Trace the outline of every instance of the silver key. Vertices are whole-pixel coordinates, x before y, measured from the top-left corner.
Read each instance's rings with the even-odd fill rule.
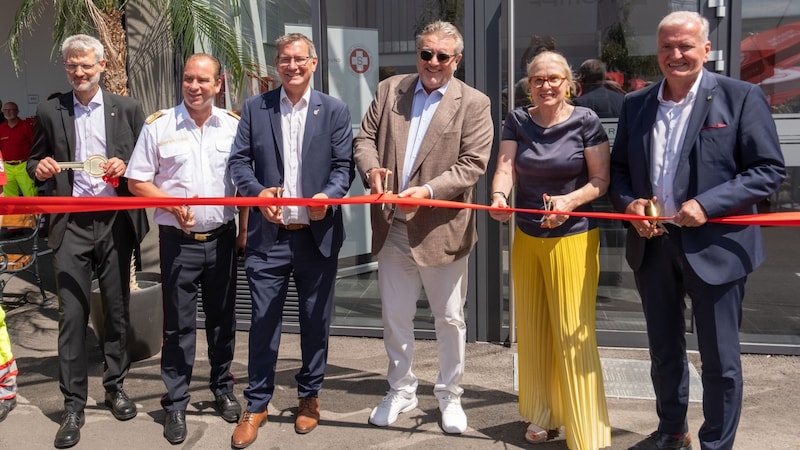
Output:
[[[61,169],[78,170],[85,170],[90,176],[97,177],[101,177],[105,174],[105,170],[100,167],[103,164],[107,162],[107,157],[100,155],[90,155],[85,162],[57,162]]]

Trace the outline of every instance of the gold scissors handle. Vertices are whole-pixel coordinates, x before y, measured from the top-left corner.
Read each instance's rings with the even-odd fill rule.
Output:
[[[659,213],[657,206],[652,200],[649,200],[644,210],[645,215],[651,218],[650,223],[662,230],[665,234],[669,233],[664,224],[658,221]]]

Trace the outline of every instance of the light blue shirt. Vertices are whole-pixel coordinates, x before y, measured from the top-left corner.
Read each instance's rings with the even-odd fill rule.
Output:
[[[81,104],[73,93],[73,100],[75,115],[74,122],[76,139],[75,162],[84,162],[92,155],[100,155],[104,157],[108,157],[106,149],[106,133],[104,107],[102,89],[99,89],[87,105]],[[74,170],[72,197],[113,197],[118,196],[112,184],[105,181],[100,177],[92,177],[88,172],[81,170]]]
[[[405,159],[402,167],[399,188],[401,192],[409,187],[408,185],[411,173],[420,150],[422,143],[431,121],[446,90],[449,83],[440,87],[429,94],[426,92],[420,80],[418,80],[415,90],[412,108],[412,115],[409,130],[408,140],[406,146]],[[433,199],[433,194],[432,189],[427,186]]]

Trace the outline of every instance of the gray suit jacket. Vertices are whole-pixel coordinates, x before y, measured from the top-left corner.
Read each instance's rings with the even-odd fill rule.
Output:
[[[36,181],[35,172],[38,162],[48,156],[58,161],[74,161],[76,144],[74,118],[73,94],[71,91],[57,98],[38,105],[32,148],[27,167],[28,174]],[[103,92],[107,145],[106,154],[107,158],[118,157],[127,163],[144,122],[144,114],[140,101],[131,98]],[[64,234],[69,213],[53,214],[50,226],[48,244],[53,249],[59,248]],[[141,241],[149,229],[147,218],[144,210],[127,210],[126,215],[136,233],[137,243]],[[72,196],[73,175],[71,170],[64,170],[53,177],[55,190],[51,194],[57,196]],[[130,196],[126,178],[121,178],[116,191],[119,196]]]
[[[494,137],[494,126],[490,112],[490,102],[487,96],[455,78],[451,79],[447,89],[429,126],[413,168],[403,168],[410,125],[414,92],[418,78],[417,74],[394,76],[380,83],[374,99],[361,123],[361,130],[354,142],[354,159],[363,178],[367,170],[374,167],[386,167],[396,174],[392,191],[397,193],[399,174],[405,170],[410,170],[409,186],[422,186],[426,183],[432,187],[436,199],[472,203],[474,199],[474,186],[487,167]],[[406,217],[411,252],[416,262],[423,266],[435,266],[449,263],[468,255],[477,240],[474,211],[466,209],[432,208],[423,207]],[[391,209],[372,204],[371,210],[373,234],[372,252],[377,255],[386,240],[393,217]]]

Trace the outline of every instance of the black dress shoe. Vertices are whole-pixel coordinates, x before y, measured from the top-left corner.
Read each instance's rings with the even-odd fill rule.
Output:
[[[675,435],[656,431],[649,436],[628,449],[631,450],[690,450],[692,449],[690,433],[679,434]]]
[[[0,400],[0,423],[8,416],[9,412],[15,408],[17,403],[16,396],[10,399]]]
[[[183,410],[167,412],[164,424],[164,438],[173,445],[182,443],[185,439],[187,435],[185,416],[185,411]]]
[[[215,402],[222,417],[226,422],[233,423],[238,422],[242,411],[241,405],[235,397],[233,393],[226,394],[223,394],[215,397]]]
[[[84,411],[79,412],[65,411],[62,416],[60,426],[55,436],[54,445],[57,448],[68,448],[77,444],[80,439],[80,429],[84,424],[85,420]]]
[[[112,413],[116,419],[122,421],[131,419],[137,415],[136,405],[129,399],[126,393],[122,388],[120,390],[112,392],[106,392],[105,397],[105,405],[110,408]]]

